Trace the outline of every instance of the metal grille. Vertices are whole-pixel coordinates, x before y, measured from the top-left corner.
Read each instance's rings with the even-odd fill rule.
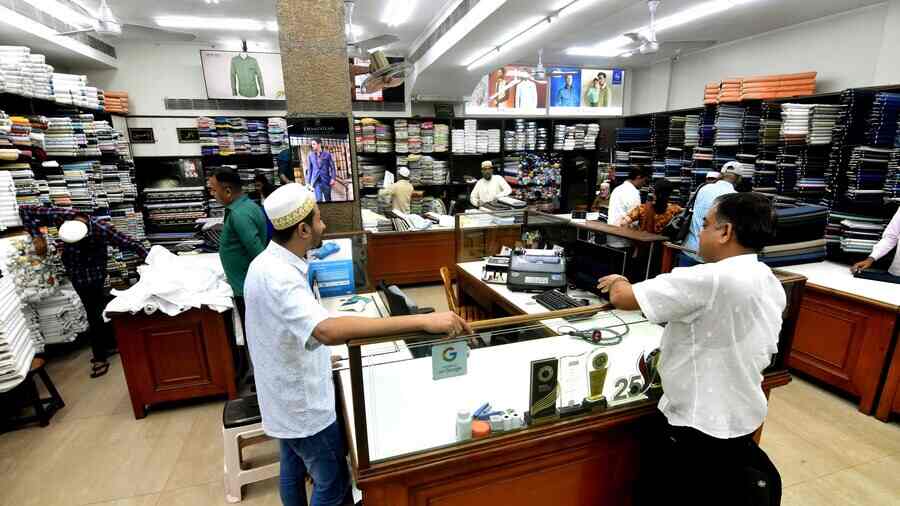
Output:
[[[286,110],[287,104],[286,100],[252,100],[230,99],[189,99],[165,98],[164,102],[166,110],[223,110],[246,111],[281,111]]]

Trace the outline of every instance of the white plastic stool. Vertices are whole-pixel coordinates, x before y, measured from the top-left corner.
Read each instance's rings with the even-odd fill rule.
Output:
[[[264,442],[270,439],[262,430],[257,400],[255,396],[227,401],[223,413],[224,478],[226,501],[230,503],[242,502],[242,487],[248,484],[276,477],[280,475],[280,463],[276,462],[250,469],[244,469],[242,458],[242,449],[247,446]]]

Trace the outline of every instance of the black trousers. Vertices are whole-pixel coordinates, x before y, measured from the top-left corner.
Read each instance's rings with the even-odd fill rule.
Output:
[[[676,427],[666,424],[661,437],[655,438],[653,444],[645,444],[642,461],[642,473],[636,494],[639,505],[684,504],[710,506],[733,505],[737,506],[780,505],[781,480],[774,466],[752,439],[752,434],[732,439],[718,439],[690,427]]]
[[[244,346],[238,346],[236,340],[232,338],[232,349],[234,360],[235,370],[239,384],[244,381],[249,381],[252,374],[252,366],[249,353],[249,347],[246,343],[247,342],[246,327],[246,308],[244,296],[234,296],[235,309],[240,317],[245,342]]]
[[[107,303],[107,297],[104,282],[83,285],[73,284],[75,290],[81,300],[86,312],[89,325],[88,333],[92,350],[93,359],[97,361],[106,361],[110,350],[116,348],[116,342],[111,324],[103,321],[102,313]]]

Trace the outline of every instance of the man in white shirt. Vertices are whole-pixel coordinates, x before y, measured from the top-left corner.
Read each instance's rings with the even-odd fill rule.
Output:
[[[632,166],[629,170],[628,179],[612,191],[609,201],[609,206],[607,223],[611,225],[616,225],[622,221],[633,209],[641,205],[641,200],[639,188],[643,187],[647,182],[649,178],[646,170],[636,166]],[[627,248],[630,244],[629,240],[618,237],[607,235],[607,245],[617,248]]]
[[[700,234],[704,218],[719,196],[736,192],[735,187],[741,180],[740,170],[741,166],[738,162],[728,162],[721,168],[721,179],[711,184],[706,184],[698,190],[694,203],[693,212],[690,230],[683,245],[689,252],[682,252],[679,258],[679,267],[689,267],[703,262],[699,255],[691,252],[698,252]]]
[[[768,197],[754,193],[737,193],[720,196],[705,217],[699,244],[700,253],[707,263],[688,268],[677,268],[672,272],[632,286],[623,276],[614,275],[600,279],[598,288],[609,293],[612,304],[621,309],[642,311],[650,322],[666,325],[662,338],[659,370],[664,392],[658,407],[668,420],[667,435],[671,443],[662,458],[666,484],[657,484],[668,502],[683,504],[737,504],[729,498],[747,497],[746,489],[741,489],[742,470],[755,449],[751,436],[762,424],[767,413],[767,400],[762,389],[763,372],[776,352],[786,298],[783,288],[768,266],[758,261],[757,252],[767,245],[774,233],[774,212]],[[697,494],[709,494],[701,502]],[[779,480],[769,485],[781,487]]]
[[[502,176],[493,174],[493,166],[491,161],[484,161],[481,166],[482,172],[482,178],[477,183],[471,193],[469,200],[474,207],[478,207],[491,202],[499,198],[510,195],[512,191],[509,185]]]
[[[897,248],[900,237],[900,210],[899,208],[885,230],[881,239],[873,248],[870,256],[864,260],[855,264],[851,269],[854,273],[862,273],[862,276],[870,279],[877,279],[884,276],[900,276],[900,249],[898,249],[889,268],[887,273],[877,271],[861,272],[871,268],[875,261],[879,260],[885,256],[892,250]]]
[[[329,346],[342,344],[352,339],[418,332],[438,333],[453,336],[472,331],[468,325],[452,312],[387,318],[331,317],[319,302],[308,281],[307,251],[320,247],[325,228],[313,193],[301,185],[292,182],[277,189],[266,199],[265,209],[274,227],[273,239],[265,250],[251,263],[245,284],[247,337],[252,360],[256,371],[255,379],[263,429],[270,436],[280,440],[281,456],[280,493],[285,506],[306,506],[305,477],[308,473],[314,481],[312,504],[319,506],[344,504],[351,492],[343,432],[336,422],[335,399]]]

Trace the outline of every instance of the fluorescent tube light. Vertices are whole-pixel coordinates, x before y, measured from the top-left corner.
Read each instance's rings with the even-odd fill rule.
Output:
[[[463,64],[471,71],[483,65],[505,51],[524,44],[544,31],[555,21],[564,16],[574,12],[598,0],[571,0],[564,3],[556,10],[548,16],[530,19],[509,34],[502,37],[497,45],[491,48],[480,51],[477,55],[466,60]]]
[[[159,16],[154,18],[154,22],[159,26],[167,28],[194,29],[211,29],[241,31],[255,31],[272,30],[273,22],[276,29],[277,27],[277,22],[269,21],[263,21],[247,18],[230,18],[208,17],[182,16]]]
[[[656,33],[683,25],[723,12],[737,6],[749,3],[756,0],[710,0],[656,20]],[[579,56],[617,56],[626,51],[625,47],[634,44],[632,40],[623,35],[599,43],[593,46],[577,46],[568,48],[565,54]],[[626,31],[625,33],[633,32],[647,35],[649,31],[649,24],[641,27]]]
[[[401,25],[407,22],[416,6],[416,0],[388,0],[387,5],[382,15],[381,21],[389,26],[393,27]]]

